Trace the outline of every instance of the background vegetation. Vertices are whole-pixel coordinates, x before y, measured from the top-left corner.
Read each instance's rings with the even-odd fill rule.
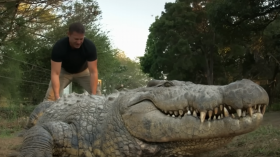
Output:
[[[10,107],[12,105],[35,105],[42,101],[48,87],[50,79],[50,57],[52,47],[55,42],[61,38],[65,37],[70,23],[78,21],[82,22],[86,28],[86,37],[92,40],[96,44],[98,55],[98,61],[99,77],[102,81],[102,93],[106,95],[112,92],[116,89],[129,88],[134,88],[144,86],[148,80],[148,76],[141,71],[139,62],[127,58],[121,50],[113,48],[107,32],[103,30],[99,22],[102,17],[97,1],[91,0],[50,0],[46,1],[22,0],[14,0],[12,1],[0,1],[0,93],[0,106]],[[73,88],[75,92],[82,92],[81,88],[75,83]]]
[[[102,81],[102,93],[106,95],[124,88],[134,88],[144,86],[150,78],[175,80],[191,81],[195,83],[223,85],[244,78],[251,79],[265,88],[270,97],[270,109],[278,110],[280,93],[279,75],[280,43],[280,2],[276,0],[246,0],[237,2],[233,0],[177,0],[171,3],[166,3],[165,8],[161,15],[155,18],[155,22],[149,27],[150,33],[147,40],[145,55],[138,60],[132,60],[126,57],[123,51],[112,47],[107,31],[103,29],[99,22],[102,17],[102,11],[95,0],[51,0],[45,1],[23,0],[15,0],[11,1],[0,1],[0,106],[36,105],[43,100],[50,78],[50,55],[53,44],[59,39],[65,36],[70,22],[81,21],[87,29],[86,37],[94,41],[97,47],[99,76]],[[75,84],[73,88],[75,92],[82,92],[82,88]]]
[[[145,55],[140,58],[141,69],[151,77],[158,79],[174,79],[187,81],[191,81],[195,83],[213,85],[211,84],[220,85],[227,84],[233,81],[245,78],[250,79],[264,87],[270,96],[270,107],[279,104],[280,92],[279,76],[280,52],[280,1],[274,0],[244,0],[240,1],[232,0],[177,0],[173,3],[166,3],[165,9],[162,13],[149,28],[150,33],[146,45]]]

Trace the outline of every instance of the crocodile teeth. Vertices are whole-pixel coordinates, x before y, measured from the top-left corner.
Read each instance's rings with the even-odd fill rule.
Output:
[[[223,105],[220,105],[220,109],[222,112],[223,108]]]
[[[214,111],[210,110],[208,111],[209,119],[211,119],[213,112]]]
[[[215,116],[218,112],[218,108],[216,107],[215,107],[214,112]]]
[[[180,117],[181,115],[182,117],[184,113],[183,110],[179,110]]]
[[[227,109],[226,108],[225,106],[224,108],[224,113],[225,117],[229,117],[229,113]]]
[[[209,116],[208,121],[210,121],[213,114],[213,112],[214,111],[210,110],[208,112],[208,118]]]
[[[206,112],[201,112],[200,114],[200,118],[201,122],[204,122],[206,116]]]
[[[243,117],[246,117],[246,111],[243,111],[242,114]]]
[[[170,111],[164,110],[160,110],[163,114],[164,112],[166,116],[172,117],[176,117],[181,116],[178,118],[185,116],[189,116],[191,115],[197,118],[198,117],[202,123],[206,120],[206,116],[208,121],[219,119],[222,119],[228,117],[236,118],[241,117],[246,117],[247,115],[251,117],[252,117],[254,113],[260,113],[264,114],[266,109],[267,105],[263,104],[254,105],[250,104],[250,108],[249,106],[246,110],[245,108],[239,109],[235,109],[225,104],[221,105],[219,105],[213,109],[211,111],[211,109],[207,111],[198,112],[198,109],[196,109],[193,107],[189,106],[183,109]],[[236,111],[236,115],[235,113],[234,111]]]
[[[250,116],[252,117],[253,113],[253,111],[252,107],[249,107],[247,110]]]
[[[241,117],[242,113],[241,109],[238,109],[236,110],[238,117]]]
[[[264,114],[266,109],[266,105],[264,105],[262,111],[263,116]]]
[[[193,112],[193,116],[196,117],[197,117],[197,116],[196,112]]]
[[[178,111],[174,111],[175,116],[178,116],[179,115]]]

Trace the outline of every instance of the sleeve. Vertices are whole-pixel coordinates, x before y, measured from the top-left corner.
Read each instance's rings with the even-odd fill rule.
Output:
[[[97,58],[97,52],[95,44],[90,40],[88,40],[87,48],[88,56],[87,57],[87,61],[95,61]]]
[[[52,49],[51,60],[53,60],[55,62],[62,62],[62,52],[60,44],[60,41],[56,42]]]

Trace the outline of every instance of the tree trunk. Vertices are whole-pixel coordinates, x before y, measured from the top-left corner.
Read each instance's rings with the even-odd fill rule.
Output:
[[[207,84],[209,85],[213,85],[213,52],[210,51],[203,56],[205,56],[206,66],[206,70]]]
[[[275,96],[273,90],[276,86],[277,80],[277,76],[279,72],[279,66],[276,62],[277,65],[275,66],[273,75],[271,79],[271,81],[268,86],[269,91],[268,93],[270,101],[270,104],[272,104],[274,97]]]

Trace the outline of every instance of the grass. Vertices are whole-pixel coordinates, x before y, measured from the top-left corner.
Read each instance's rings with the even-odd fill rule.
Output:
[[[34,107],[34,106],[21,107],[17,106],[11,106],[9,107],[1,107],[0,110],[0,138],[6,138],[13,137],[15,133],[16,133],[25,127],[26,124],[28,119],[29,114],[33,111]]]
[[[17,119],[19,117],[24,117],[29,116],[32,111],[33,111],[36,106],[18,106],[12,105],[8,107],[0,107],[0,118],[4,119],[13,120]]]
[[[6,138],[13,137],[12,131],[13,132],[16,130],[13,130],[2,128],[0,131],[0,138]]]
[[[17,118],[9,120],[3,119],[0,118],[0,138],[9,137],[15,136],[14,135],[14,134],[23,129],[26,124],[28,119],[26,118],[28,117],[20,117],[22,118]]]
[[[232,142],[225,146],[220,149],[204,154],[208,157],[270,157],[280,157],[280,128],[269,125],[270,126],[262,126],[256,130],[250,133],[239,136],[235,138]]]

